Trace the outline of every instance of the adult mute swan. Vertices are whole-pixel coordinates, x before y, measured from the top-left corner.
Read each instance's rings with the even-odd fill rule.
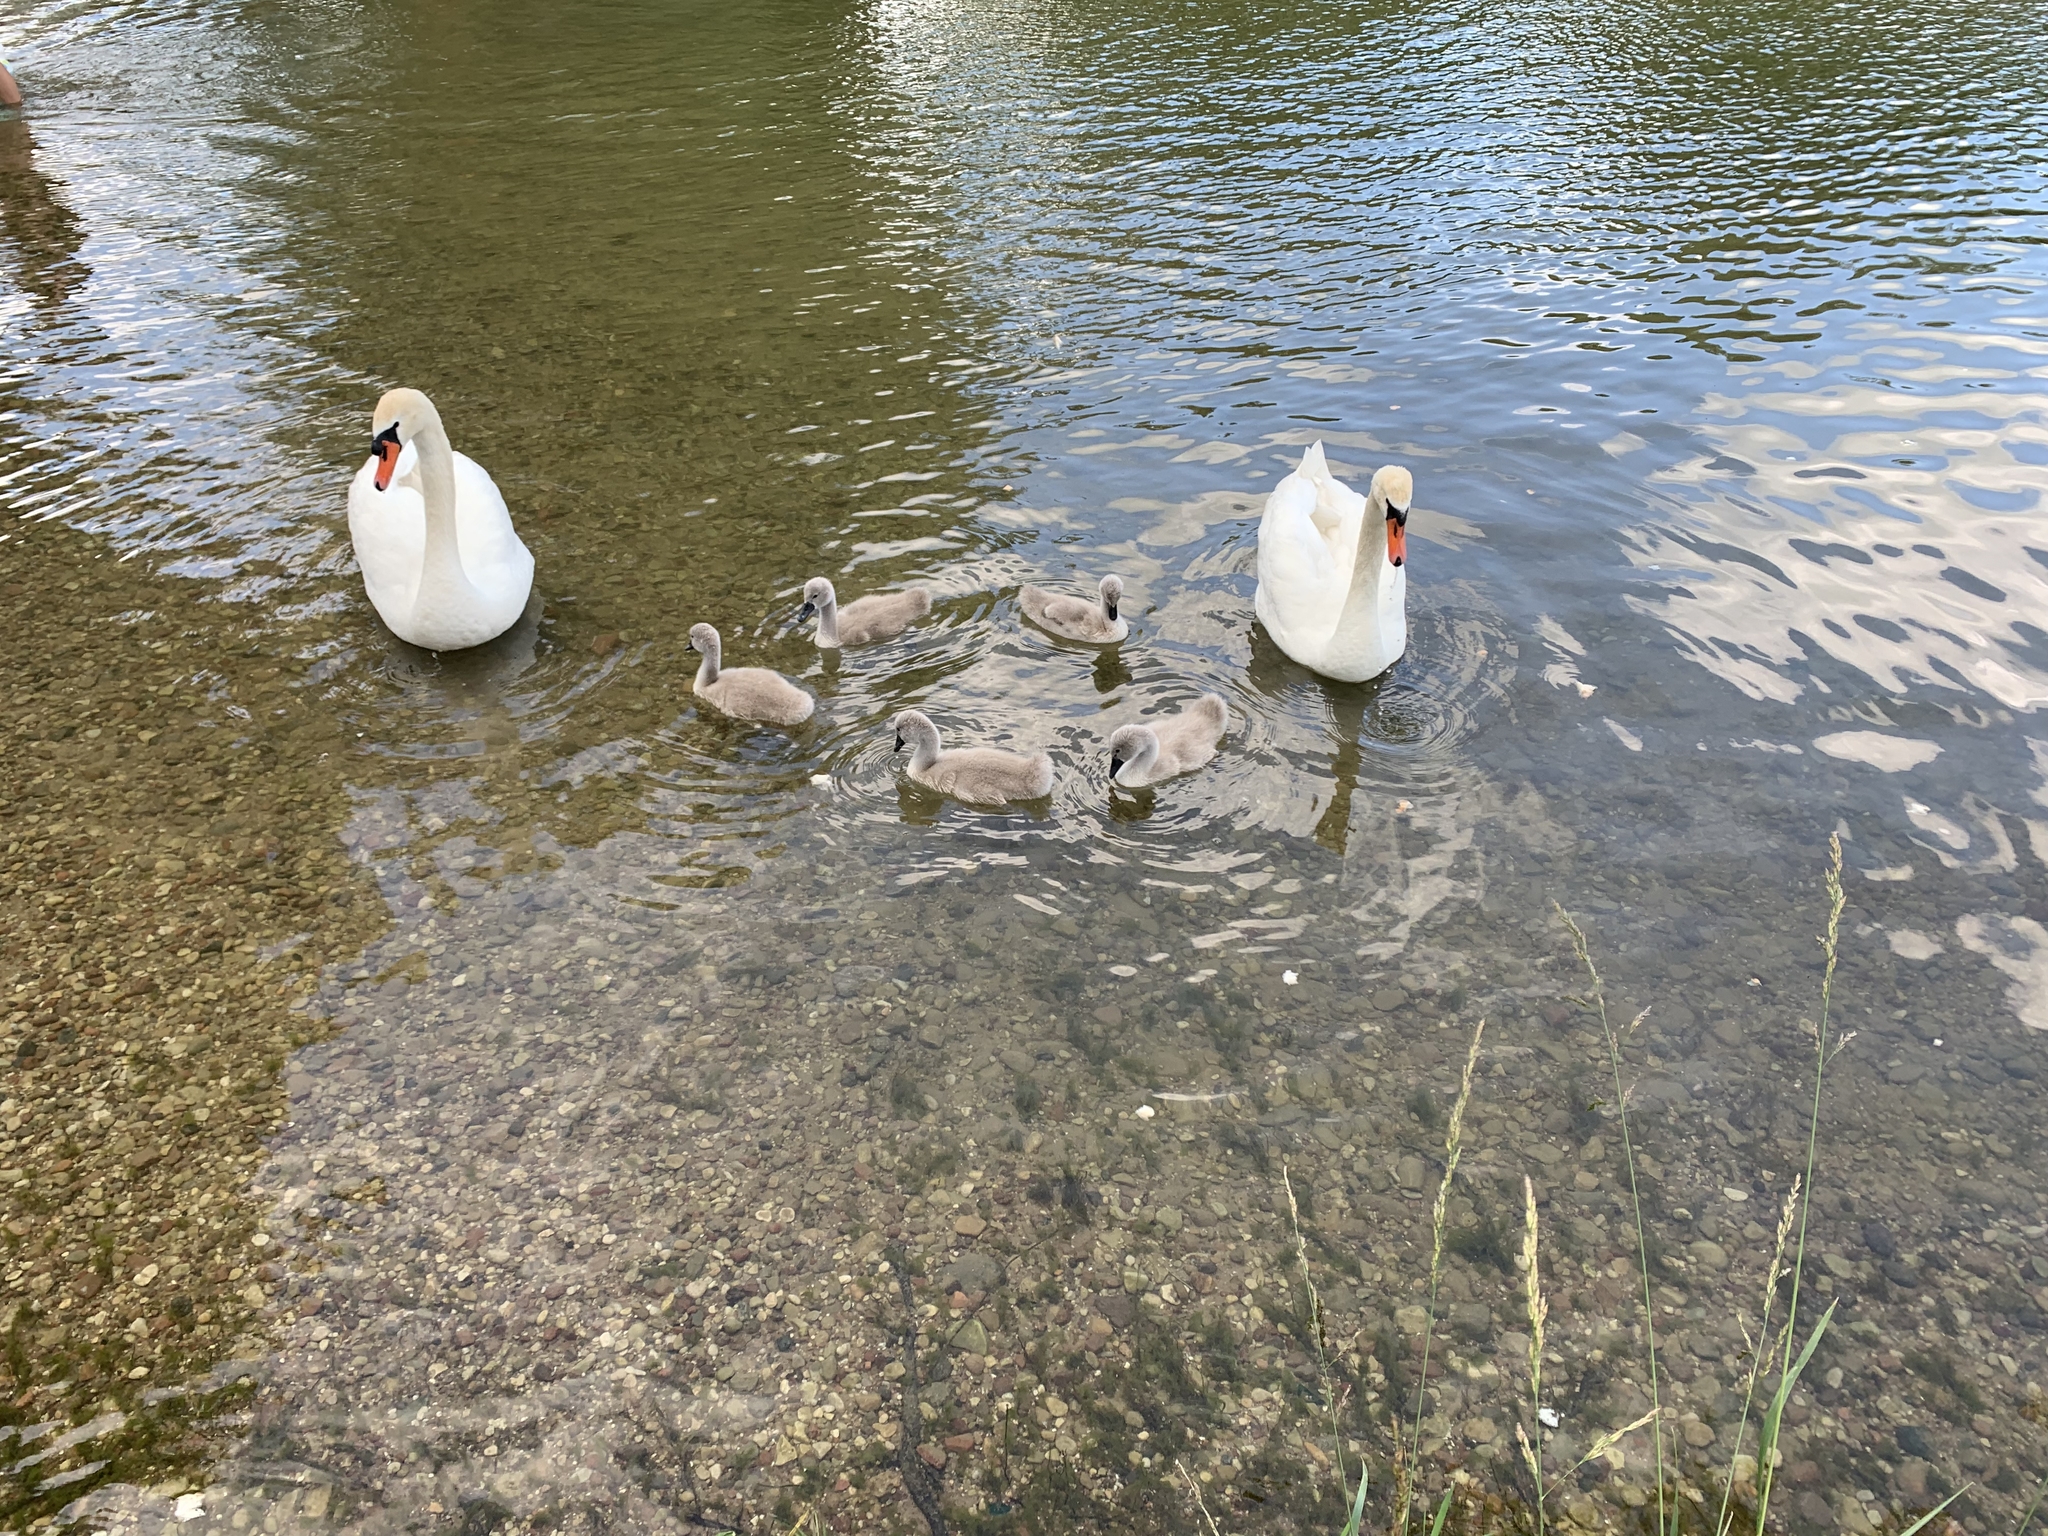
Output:
[[[452,448],[436,408],[421,391],[402,387],[384,394],[374,412],[372,454],[351,483],[348,501],[350,533],[368,597],[388,627],[403,640],[433,651],[457,650],[481,644],[508,630],[522,615],[530,597],[534,562],[512,525],[504,500],[486,470]]]
[[[968,803],[991,804],[1040,799],[1052,793],[1054,779],[1053,763],[1045,752],[1027,756],[993,748],[978,747],[942,750],[937,726],[921,711],[906,710],[893,719],[896,751],[912,746],[909,776],[928,787]]]
[[[1412,476],[1406,468],[1389,464],[1374,472],[1368,496],[1361,496],[1330,474],[1320,440],[1308,447],[1298,467],[1275,487],[1264,508],[1258,539],[1256,612],[1271,637],[1288,656],[1324,676],[1343,681],[1365,681],[1387,670],[1405,652],[1406,525],[1412,498]]]

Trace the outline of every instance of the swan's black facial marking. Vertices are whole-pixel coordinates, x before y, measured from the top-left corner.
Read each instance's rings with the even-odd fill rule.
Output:
[[[398,435],[398,426],[396,421],[373,437],[372,456],[378,461],[374,481],[377,491],[387,490],[402,449]]]
[[[900,752],[905,748],[906,743],[903,736],[900,732],[896,735],[893,751]]]
[[[797,611],[796,618],[799,622],[807,620],[814,616],[818,611],[816,604],[807,599]]]

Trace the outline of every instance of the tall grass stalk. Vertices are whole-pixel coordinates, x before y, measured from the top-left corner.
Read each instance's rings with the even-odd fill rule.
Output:
[[[1676,1533],[1675,1490],[1670,1487],[1666,1467],[1659,1359],[1655,1332],[1654,1286],[1649,1257],[1649,1245],[1622,1072],[1621,1037],[1610,1020],[1602,979],[1592,959],[1585,934],[1560,904],[1555,908],[1571,936],[1577,956],[1591,983],[1591,997],[1607,1046],[1638,1246],[1652,1419],[1651,1427],[1658,1513],[1658,1531]],[[1647,1008],[1627,1026],[1631,1033],[1647,1015]]]
[[[1368,1484],[1367,1468],[1362,1457],[1355,1494],[1345,1471],[1343,1436],[1338,1402],[1329,1373],[1327,1331],[1322,1300],[1309,1268],[1307,1251],[1289,1167],[1283,1162],[1282,1177],[1287,1200],[1296,1259],[1306,1296],[1309,1341],[1330,1422],[1334,1448],[1334,1462],[1340,1496],[1352,1496],[1351,1512],[1340,1536],[1359,1536]]]
[[[1521,1256],[1530,1329],[1529,1363],[1531,1418],[1534,1425],[1534,1446],[1523,1438],[1521,1447],[1532,1477],[1535,1494],[1535,1536],[1543,1536],[1545,1528],[1545,1489],[1543,1469],[1542,1369],[1548,1306],[1542,1293],[1539,1266],[1539,1220],[1532,1180],[1525,1174],[1525,1230]]]
[[[1810,1104],[1806,1162],[1798,1201],[1797,1235],[1792,1254],[1787,1322],[1780,1351],[1781,1377],[1759,1433],[1756,1536],[1762,1536],[1776,1474],[1777,1444],[1784,1406],[1796,1377],[1793,1352],[1803,1278],[1807,1231],[1817,1157],[1819,1123],[1826,1066],[1854,1038],[1854,1031],[1830,1040],[1832,991],[1839,955],[1839,922],[1846,903],[1842,882],[1843,859],[1839,834],[1831,834],[1826,887],[1830,902],[1825,933],[1820,940],[1825,955],[1818,1019],[1807,1026],[1813,1046],[1815,1076]],[[1817,1324],[1799,1359],[1800,1369],[1810,1357],[1835,1310],[1832,1304]]]
[[[1423,1413],[1446,1234],[1448,1201],[1462,1152],[1464,1118],[1470,1100],[1475,1072],[1480,1057],[1486,1021],[1482,1018],[1476,1026],[1463,1070],[1460,1089],[1447,1123],[1445,1145],[1445,1168],[1432,1210],[1432,1244],[1422,1357],[1417,1383],[1412,1433],[1405,1458],[1397,1456],[1394,1531],[1399,1536],[1406,1536],[1412,1506],[1415,1479],[1419,1471]],[[1448,1493],[1444,1507],[1437,1514],[1439,1526],[1448,1507]]]
[[[1521,1256],[1531,1340],[1528,1355],[1532,1420],[1535,1426],[1534,1441],[1518,1422],[1515,1435],[1532,1478],[1534,1493],[1534,1536],[1544,1536],[1548,1495],[1587,1464],[1602,1457],[1629,1434],[1652,1423],[1659,1414],[1655,1407],[1630,1423],[1602,1434],[1576,1462],[1546,1483],[1543,1467],[1542,1366],[1547,1334],[1548,1304],[1540,1286],[1540,1224],[1532,1180],[1525,1174],[1525,1230]]]
[[[1756,1333],[1752,1336],[1747,1326],[1742,1327],[1751,1358],[1743,1386],[1743,1404],[1729,1470],[1715,1524],[1715,1536],[1727,1536],[1733,1525],[1732,1500],[1739,1479],[1737,1461],[1748,1430],[1758,1387],[1767,1362],[1779,1353],[1779,1340],[1773,1338],[1772,1319],[1778,1289],[1785,1272],[1785,1256],[1803,1185],[1797,1174],[1781,1208],[1771,1263],[1767,1275]],[[1789,1335],[1793,1320],[1789,1314],[1777,1330],[1780,1335]]]
[[[1222,1536],[1221,1530],[1213,1516],[1208,1509],[1199,1483],[1182,1462],[1177,1459],[1174,1466],[1186,1484],[1210,1536]]]

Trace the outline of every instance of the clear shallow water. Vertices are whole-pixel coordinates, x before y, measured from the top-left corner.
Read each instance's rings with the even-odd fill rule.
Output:
[[[2044,636],[2041,184],[2038,10],[1448,11],[1401,7],[1121,12],[897,4],[845,12],[504,8],[481,20],[386,8],[26,7],[9,24],[33,112],[1,127],[8,364],[0,472],[13,511],[95,528],[186,600],[239,604],[253,642],[306,661],[307,702],[352,722],[359,821],[334,832],[378,870],[400,927],[322,1006],[384,1019],[394,1064],[338,1113],[310,1087],[275,1166],[281,1236],[330,1155],[387,1157],[395,1232],[430,1233],[471,1197],[528,1224],[492,1161],[596,1179],[630,1140],[497,1138],[479,1114],[414,1150],[406,1094],[446,1051],[471,1050],[475,1095],[523,1051],[562,1103],[576,1078],[678,1084],[644,1103],[642,1200],[613,1213],[616,1240],[686,1247],[696,1156],[659,1107],[726,1102],[724,1136],[803,1076],[836,1165],[888,1118],[997,1147],[1020,1114],[1005,1048],[1094,1110],[1153,1090],[1210,1093],[1385,1049],[1376,1084],[1327,1100],[1338,1184],[1419,1131],[1400,1115],[1409,1072],[1445,1073],[1438,1024],[1487,1012],[1529,1053],[1561,988],[1548,901],[1590,912],[1663,1062],[1689,1063],[1704,1135],[1774,1078],[1753,1037],[1811,1007],[1804,964],[1825,835],[1848,833],[1852,947],[1873,1042],[1849,1120],[1868,1154],[1910,1116],[2005,1138],[2023,1198],[2039,1191],[2025,1025],[2048,1023],[2041,881],[2048,795],[2030,722],[2048,696]],[[341,503],[376,392],[401,381],[433,393],[459,446],[493,470],[538,561],[546,616],[476,656],[431,658],[389,638],[353,578]],[[1349,476],[1401,461],[1417,473],[1410,656],[1378,685],[1326,685],[1281,658],[1251,623],[1254,535],[1264,493],[1318,437]],[[607,1275],[561,1228],[560,1249],[505,1264],[505,1293],[394,1310],[377,1229],[355,1278],[364,1380],[409,1414],[471,1391],[395,1369],[471,1307],[518,1302],[552,1270]],[[1051,748],[1062,780],[1046,814],[974,814],[898,787],[885,721],[915,703],[954,738]],[[1142,799],[1107,795],[1106,738],[1122,719],[1214,687],[1243,721],[1215,768]],[[698,618],[820,693],[818,721],[793,735],[735,729],[691,708],[686,627]],[[790,623],[802,581],[825,571],[846,595],[917,579],[938,597],[933,621],[896,643],[826,661]],[[1087,584],[1121,573],[1134,633],[1109,653],[1051,643],[1019,621],[1018,583]],[[1105,1181],[1154,1128],[1124,1119],[1114,1145],[1058,1132],[996,1176],[1020,1188],[1050,1167]],[[1137,1161],[1165,1186],[1222,1181],[1215,1140],[1277,1111],[1265,1099]],[[430,1491],[362,1476],[335,1510],[403,1519]],[[1968,1041],[1988,1077],[1912,1070],[1924,1036]],[[588,983],[625,960],[634,991],[545,981],[576,937]],[[937,1035],[831,1035],[890,1002]],[[275,1360],[280,1401],[320,1402],[307,1374],[304,1338]],[[511,1012],[451,1014],[442,991],[482,974]],[[1258,988],[1301,1018],[1227,1039]],[[367,1001],[394,963],[424,952],[409,1000]],[[1883,1197],[1930,1221],[1945,1196],[1926,1180]],[[525,1402],[538,1378],[500,1360],[489,1390]],[[878,969],[850,992],[814,976],[822,959]],[[577,1398],[565,1444],[613,1411]],[[692,1381],[694,1336],[656,1367]]]

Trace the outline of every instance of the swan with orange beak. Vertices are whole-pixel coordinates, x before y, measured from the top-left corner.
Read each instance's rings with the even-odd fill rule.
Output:
[[[532,590],[533,557],[516,533],[501,494],[486,471],[451,446],[439,414],[427,396],[415,389],[394,389],[380,398],[374,414],[371,453],[351,483],[348,500],[350,532],[368,597],[389,628],[405,641],[435,651],[459,650],[491,640],[520,620]]]
[[[1372,477],[1368,494],[1363,497],[1330,474],[1320,441],[1308,447],[1298,467],[1277,485],[1266,502],[1259,531],[1255,612],[1274,641],[1290,658],[1329,678],[1357,682],[1378,676],[1399,660],[1406,647],[1407,524],[1414,492],[1410,471],[1398,465],[1382,466]]]

